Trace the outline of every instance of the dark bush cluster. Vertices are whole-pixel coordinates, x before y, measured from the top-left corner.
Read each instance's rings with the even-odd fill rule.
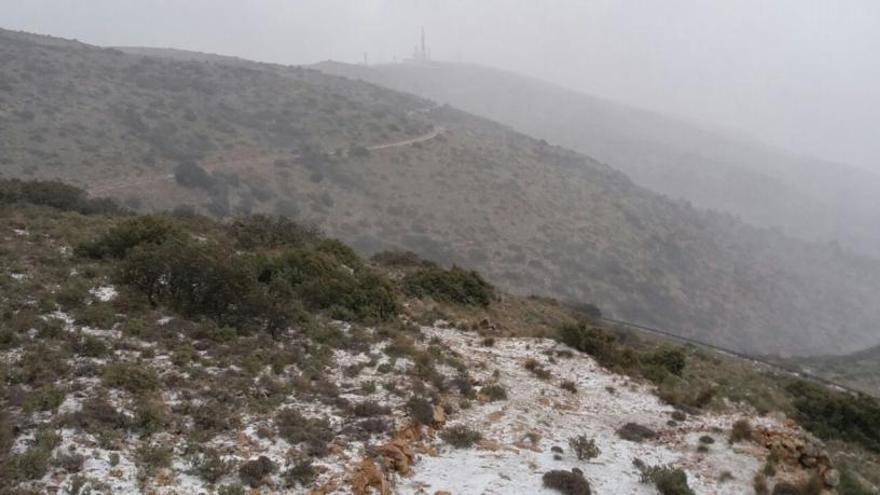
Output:
[[[488,306],[494,297],[494,288],[480,276],[477,272],[469,271],[454,266],[448,270],[437,267],[426,268],[406,275],[403,280],[403,287],[406,293],[415,297],[431,297],[438,300],[460,304]]]
[[[347,320],[386,320],[396,315],[398,307],[391,283],[367,267],[352,249],[337,241],[321,238],[317,232],[287,220],[264,217],[241,219],[228,228],[241,249],[224,239],[195,238],[184,234],[183,220],[162,216],[143,216],[120,222],[98,238],[77,247],[78,255],[99,259],[117,259],[118,280],[143,293],[152,305],[164,304],[189,317],[206,316],[222,326],[264,330],[273,334],[305,318],[304,310],[325,311],[334,317]]]
[[[24,181],[17,179],[1,179],[0,184],[0,205],[29,204],[50,207],[65,211],[73,211],[85,214],[109,214],[118,213],[123,210],[111,200],[89,198],[84,190],[56,181]]]
[[[545,473],[542,478],[543,485],[547,488],[555,490],[565,495],[590,495],[591,493],[589,482],[584,478],[583,474],[579,469],[575,468],[570,471],[558,470],[553,470]]]
[[[669,466],[647,466],[639,461],[634,462],[641,472],[641,481],[644,483],[653,483],[661,495],[695,495],[694,491],[688,485],[687,475],[682,469]]]
[[[557,338],[567,345],[591,356],[603,367],[613,370],[638,374],[657,384],[663,383],[669,376],[680,377],[686,368],[686,354],[681,348],[667,347],[652,351],[640,351],[631,346],[622,344],[616,335],[602,328],[582,322],[582,323],[564,325],[559,329]]]
[[[790,382],[786,389],[793,397],[793,404],[797,412],[796,417],[803,426],[819,437],[825,439],[840,439],[860,444],[871,451],[880,452],[880,401],[867,395],[833,391],[825,387],[802,380]]]
[[[440,437],[447,443],[456,448],[469,448],[471,447],[482,439],[482,435],[477,431],[471,429],[464,425],[456,425],[445,428],[440,434]]]

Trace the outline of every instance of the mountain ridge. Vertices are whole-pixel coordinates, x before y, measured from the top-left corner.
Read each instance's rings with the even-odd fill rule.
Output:
[[[434,260],[481,270],[495,282],[519,294],[541,294],[575,302],[599,304],[609,315],[666,329],[738,350],[800,354],[845,352],[877,343],[872,324],[880,319],[880,309],[869,303],[880,289],[880,268],[875,261],[744,224],[728,215],[704,211],[646,190],[606,163],[516,132],[510,127],[446,106],[435,107],[426,99],[308,69],[242,62],[175,60],[85,46],[47,46],[0,31],[0,56],[5,61],[0,76],[8,88],[0,93],[4,115],[0,162],[5,176],[66,180],[87,188],[109,181],[167,177],[144,188],[137,181],[111,192],[118,199],[143,212],[182,207],[224,218],[251,213],[280,213],[313,224],[369,253],[390,249],[412,250]],[[372,148],[382,143],[405,142],[438,127],[445,130],[435,138],[392,148]]]

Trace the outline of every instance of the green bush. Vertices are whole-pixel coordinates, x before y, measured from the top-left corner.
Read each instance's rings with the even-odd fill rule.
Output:
[[[799,380],[790,383],[786,388],[787,392],[792,395],[797,420],[807,429],[822,439],[837,439],[857,443],[874,452],[880,452],[880,403],[875,399],[866,395],[832,391],[823,386]]]
[[[600,454],[600,450],[596,444],[594,439],[590,439],[585,435],[578,435],[569,439],[569,446],[580,461],[592,459],[596,457]]]
[[[644,483],[653,483],[661,495],[696,495],[688,484],[687,475],[682,469],[669,466],[645,466],[640,466],[641,473],[641,481]]]
[[[66,211],[74,211],[84,214],[109,214],[118,213],[123,210],[110,199],[90,199],[84,190],[56,181],[24,181],[17,179],[1,179],[0,184],[0,205],[29,204],[41,206],[46,206]]]
[[[441,439],[455,448],[469,448],[471,447],[482,439],[482,435],[478,432],[469,428],[464,425],[455,425],[444,429],[440,434]]]
[[[617,430],[617,435],[622,439],[639,443],[645,440],[656,438],[656,432],[647,427],[633,422],[630,422],[625,424]]]
[[[565,495],[591,495],[590,485],[580,470],[575,468],[571,471],[553,470],[545,473],[542,477],[543,485],[547,488],[555,490]]]
[[[267,456],[260,456],[256,459],[248,461],[242,464],[239,469],[239,476],[243,482],[253,488],[257,488],[263,484],[266,477],[275,470],[275,465]]]
[[[660,367],[672,374],[680,377],[686,366],[686,355],[681,349],[671,348],[664,348],[648,355],[643,361]]]
[[[150,368],[143,364],[128,362],[117,362],[109,364],[104,368],[103,377],[104,384],[109,387],[122,389],[136,395],[141,395],[156,390],[159,385],[159,380],[155,372]]]
[[[433,404],[429,401],[423,398],[413,396],[406,403],[405,408],[411,417],[423,425],[429,425],[433,422],[434,414]]]
[[[472,305],[488,306],[494,297],[494,288],[477,273],[473,271],[468,271],[455,266],[448,270],[437,267],[427,268],[406,275],[402,282],[405,292],[414,297],[432,297],[438,300],[461,304]]]
[[[115,225],[106,233],[94,240],[82,243],[75,250],[76,254],[96,259],[109,258],[123,258],[134,248],[141,245],[158,245],[170,238],[181,236],[181,232],[171,220],[165,217],[156,215],[145,215],[126,220]]]
[[[309,454],[318,457],[325,455],[327,451],[327,445],[335,436],[327,420],[315,418],[307,418],[294,409],[288,408],[278,412],[274,421],[280,435],[293,445],[305,443]]]
[[[320,231],[313,226],[301,225],[286,217],[280,216],[276,217],[264,215],[255,215],[236,219],[229,227],[230,231],[240,246],[246,249],[263,248],[274,248],[283,246],[292,247],[300,247],[319,240],[321,236]]]
[[[508,397],[506,389],[502,385],[498,384],[491,384],[481,388],[480,393],[484,395],[490,401],[495,401],[506,400]]]

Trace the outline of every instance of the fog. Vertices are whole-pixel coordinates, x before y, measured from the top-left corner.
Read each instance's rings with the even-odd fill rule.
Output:
[[[218,0],[1,0],[3,27],[56,35],[102,45],[137,45],[172,47],[227,54],[286,64],[306,64],[328,59],[360,63],[366,55],[370,63],[398,61],[411,54],[423,25],[432,58],[487,65],[516,71],[596,95],[693,120],[719,125],[803,153],[880,171],[880,140],[876,139],[876,118],[880,113],[880,64],[876,63],[880,40],[880,3],[872,1],[741,0],[734,2],[575,0],[547,2],[503,0],[460,1]]]

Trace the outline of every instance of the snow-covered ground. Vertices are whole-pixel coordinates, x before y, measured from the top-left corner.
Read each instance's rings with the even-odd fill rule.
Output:
[[[558,493],[542,487],[542,474],[550,470],[580,468],[596,494],[654,494],[656,488],[639,482],[640,474],[633,461],[636,457],[649,465],[668,464],[686,469],[691,487],[699,494],[751,494],[753,476],[763,464],[766,451],[750,442],[728,446],[727,434],[732,424],[742,416],[708,414],[691,417],[675,426],[667,426],[672,408],[661,403],[647,387],[601,369],[587,356],[576,354],[570,358],[557,358],[551,364],[543,351],[562,349],[555,341],[535,339],[497,339],[493,347],[480,346],[480,336],[449,329],[423,328],[428,337],[437,337],[462,355],[473,376],[483,381],[490,381],[495,370],[499,371],[499,383],[507,388],[508,400],[487,403],[459,411],[448,424],[464,424],[483,433],[482,446],[471,449],[453,449],[438,442],[439,456],[421,456],[411,477],[398,480],[397,492],[404,494],[432,494],[438,491],[447,491],[453,494],[517,494]],[[590,461],[578,461],[568,446],[568,438],[583,434],[594,439],[602,453]],[[652,428],[659,433],[657,440],[636,443],[620,439],[614,432],[628,421]],[[523,366],[528,358],[538,359],[553,375],[548,381],[537,378]],[[708,453],[698,453],[699,437],[708,434],[716,438]],[[753,423],[782,429],[787,427],[770,419],[752,418]],[[573,394],[558,387],[563,379],[577,383],[578,392]],[[560,460],[554,460],[553,445],[565,449]],[[731,481],[719,482],[720,475],[727,470],[735,477]]]
[[[497,382],[506,388],[508,399],[494,402],[470,401],[470,407],[461,408],[461,397],[453,392],[442,399],[456,410],[448,413],[446,427],[463,424],[482,433],[483,441],[471,449],[453,449],[432,433],[411,450],[419,453],[409,475],[387,473],[391,493],[432,495],[441,490],[455,494],[524,494],[555,493],[542,487],[542,475],[549,470],[580,468],[598,494],[654,494],[656,488],[640,482],[640,471],[632,464],[636,457],[648,465],[669,464],[686,470],[691,487],[699,494],[751,494],[753,476],[763,465],[767,450],[750,442],[728,445],[727,436],[732,424],[749,412],[693,416],[669,426],[673,409],[659,401],[648,386],[602,369],[588,356],[574,352],[567,358],[556,353],[567,348],[549,339],[497,338],[493,347],[482,346],[480,335],[439,325],[421,328],[425,338],[419,345],[438,344],[457,352],[477,386]],[[380,342],[360,352],[334,350],[334,365],[326,371],[326,378],[337,385],[340,397],[354,403],[369,400],[392,409],[387,418],[393,430],[356,441],[341,435],[330,444],[328,455],[313,462],[318,474],[314,487],[285,487],[280,471],[288,466],[295,447],[279,436],[260,433],[271,429],[273,413],[243,416],[239,427],[218,435],[206,443],[226,460],[241,463],[265,454],[279,467],[265,486],[247,493],[319,493],[323,495],[352,493],[351,481],[362,460],[376,454],[374,447],[388,443],[392,431],[409,424],[403,405],[410,393],[392,394],[392,389],[407,390],[412,380],[409,371],[415,362],[405,357],[391,358],[384,352],[388,342]],[[99,447],[97,439],[86,433],[63,427],[58,452],[75,451],[86,455],[81,475],[103,483],[113,493],[145,492],[159,494],[214,493],[215,489],[196,475],[183,455],[187,438],[180,433],[162,432],[152,440],[175,448],[171,469],[161,470],[144,483],[140,481],[133,447],[113,452]],[[279,407],[293,407],[307,417],[324,417],[337,433],[353,419],[319,400],[290,396]],[[120,331],[79,327],[70,316],[58,310],[43,317],[61,320],[66,331],[80,331],[110,341],[128,340],[127,352],[136,354],[152,345],[123,335]],[[58,411],[69,414],[80,409],[89,389],[98,385],[97,377],[80,377]],[[582,434],[595,440],[601,454],[589,461],[579,461],[568,447],[569,438]],[[624,441],[615,432],[628,421],[656,430],[658,438],[640,443]],[[52,470],[33,486],[58,490],[71,482],[61,471]],[[152,368],[164,374],[172,365],[167,354],[158,352],[147,360]],[[536,359],[552,376],[541,380],[524,367],[527,359]],[[113,390],[107,399],[130,417],[130,404],[119,391]],[[753,424],[773,429],[790,430],[780,419],[749,418]],[[715,440],[706,453],[698,453],[699,437],[710,434]],[[238,483],[237,468],[231,468],[217,485]],[[171,408],[179,403],[176,390],[164,390],[163,399]],[[116,295],[112,288],[102,287],[92,292],[100,300]],[[23,450],[32,436],[30,432],[16,438],[16,449]],[[568,392],[559,386],[564,379],[576,383],[577,393]],[[457,372],[445,363],[437,369],[451,379]],[[20,357],[12,350],[0,354],[4,362]],[[734,475],[730,481],[718,481],[724,471]],[[218,368],[204,366],[204,373],[215,374]],[[362,368],[355,375],[346,371],[359,364]],[[560,455],[551,447],[563,448]],[[131,446],[137,438],[129,436]]]

